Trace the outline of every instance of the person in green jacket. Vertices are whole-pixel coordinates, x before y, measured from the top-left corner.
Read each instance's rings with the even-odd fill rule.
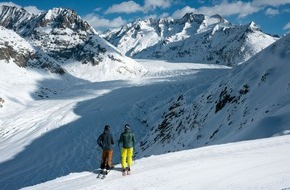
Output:
[[[120,137],[118,141],[118,145],[121,144],[122,144],[121,157],[121,162],[123,173],[123,175],[130,174],[133,160],[133,154],[135,143],[135,137],[133,133],[131,132],[130,127],[128,124],[125,124],[124,132],[120,135]],[[126,172],[127,170],[127,174]]]

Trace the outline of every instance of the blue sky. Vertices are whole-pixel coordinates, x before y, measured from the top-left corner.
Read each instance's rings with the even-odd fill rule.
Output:
[[[83,18],[87,21],[98,31],[119,27],[124,24],[138,19],[167,17],[180,18],[187,12],[201,13],[207,15],[219,14],[234,24],[246,24],[253,21],[266,33],[282,35],[290,32],[290,0],[222,0],[137,0],[130,0],[126,1],[118,0],[14,0],[12,1],[1,1],[0,5],[5,4],[16,5],[21,6],[33,13],[37,13],[40,11],[45,11],[55,7],[63,7],[73,9]]]

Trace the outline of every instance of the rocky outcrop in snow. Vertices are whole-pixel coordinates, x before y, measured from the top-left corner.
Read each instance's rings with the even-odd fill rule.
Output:
[[[53,73],[64,74],[65,72],[63,68],[59,65],[58,65],[54,59],[48,56],[44,53],[43,52],[38,50],[38,51],[29,43],[23,38],[17,34],[13,31],[0,26],[0,60],[5,60],[7,63],[12,62],[16,64],[20,67],[25,67],[30,66],[28,67],[43,69],[48,70]]]
[[[0,97],[0,108],[2,108],[5,101],[4,99]]]

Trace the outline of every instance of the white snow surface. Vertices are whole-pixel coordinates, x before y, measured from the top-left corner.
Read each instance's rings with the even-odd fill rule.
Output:
[[[97,174],[91,171],[86,171],[70,174],[45,183],[23,189],[31,190],[44,189],[74,189],[99,190],[104,189],[111,190],[120,189],[137,190],[141,189],[160,190],[173,190],[177,189],[184,190],[193,189],[191,190],[233,189],[240,190],[245,189],[250,190],[265,189],[263,190],[286,189],[290,189],[290,167],[289,163],[290,149],[290,136],[276,137],[266,139],[212,146],[190,150],[183,151],[145,158],[139,160],[135,160],[132,170],[132,176],[121,176],[120,165],[117,165],[115,169],[111,171],[105,180],[100,179],[96,179]]]

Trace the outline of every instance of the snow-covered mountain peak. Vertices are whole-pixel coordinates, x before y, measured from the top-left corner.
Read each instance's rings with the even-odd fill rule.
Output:
[[[221,16],[222,15],[216,14],[209,17],[212,18],[217,19],[220,21],[218,22],[225,23],[229,23],[229,21],[228,21]]]
[[[30,13],[29,13],[24,9],[22,7],[12,6],[4,5],[0,5],[1,18],[4,15],[9,15],[7,14],[14,15],[12,14],[23,15],[34,15]]]
[[[1,25],[7,28],[15,30],[18,30],[19,25],[24,22],[28,20],[34,15],[28,12],[24,9],[20,7],[3,5],[1,6],[0,7],[0,25]]]
[[[251,22],[250,23],[246,25],[248,30],[251,30],[252,32],[255,31],[261,31],[260,27],[254,22],[253,21]]]
[[[159,19],[159,23],[162,24],[170,23],[174,22],[174,19],[171,17],[164,17],[166,18],[161,18]]]
[[[52,27],[57,28],[65,28],[63,29],[69,28],[75,31],[81,30],[82,31],[87,31],[91,32],[95,30],[86,22],[87,21],[82,20],[80,16],[74,11],[70,9],[60,8],[53,8],[53,9],[46,11],[48,12],[43,13],[41,17],[42,17],[40,25],[43,27],[45,27],[49,25]]]
[[[187,13],[179,20],[185,23],[186,22],[191,22],[189,23],[193,22],[196,22],[200,24],[204,21],[205,17],[205,15],[201,14]]]

